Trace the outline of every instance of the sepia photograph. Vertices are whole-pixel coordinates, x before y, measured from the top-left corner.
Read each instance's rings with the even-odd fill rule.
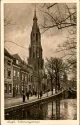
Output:
[[[4,120],[54,120],[52,121],[59,120],[77,120],[77,2],[67,3],[61,3],[57,2],[49,3],[49,1],[46,3],[8,3],[4,3],[4,11],[3,15],[4,23],[4,54],[3,52],[4,60],[4,83],[3,81],[4,87]]]

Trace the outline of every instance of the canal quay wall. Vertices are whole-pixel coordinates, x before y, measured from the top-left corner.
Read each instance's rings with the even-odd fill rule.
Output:
[[[62,97],[64,91],[61,91],[53,95],[45,97],[40,98],[42,99],[37,99],[33,101],[29,102],[24,102],[24,103],[13,106],[5,108],[4,111],[5,109],[5,114],[12,111],[18,110],[22,108],[23,110],[26,106],[27,107],[37,104],[41,102],[44,102],[52,99],[56,99],[58,97]]]

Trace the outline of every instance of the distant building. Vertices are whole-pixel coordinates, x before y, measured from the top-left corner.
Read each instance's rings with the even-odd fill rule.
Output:
[[[71,88],[77,90],[77,81],[73,79],[72,80],[68,80],[68,88]]]
[[[13,58],[8,51],[4,48],[4,91],[5,95],[4,93],[5,98],[13,97],[13,67],[12,62],[13,64]]]

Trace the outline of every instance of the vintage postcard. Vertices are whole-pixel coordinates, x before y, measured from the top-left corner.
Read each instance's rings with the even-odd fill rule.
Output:
[[[68,124],[75,125],[79,125],[79,0],[53,0],[55,1],[50,0],[38,1],[40,0],[2,0],[1,3],[1,44],[1,76],[1,125],[22,124],[34,124],[32,125],[38,124],[43,125],[41,124],[60,125]]]

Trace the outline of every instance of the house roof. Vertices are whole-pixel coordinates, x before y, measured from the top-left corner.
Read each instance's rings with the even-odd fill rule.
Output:
[[[21,61],[22,61],[22,60],[18,54],[13,54],[13,56],[12,54],[13,58],[17,59]]]
[[[5,49],[7,48],[4,48],[4,56],[6,56],[12,59],[13,59],[12,55]]]

